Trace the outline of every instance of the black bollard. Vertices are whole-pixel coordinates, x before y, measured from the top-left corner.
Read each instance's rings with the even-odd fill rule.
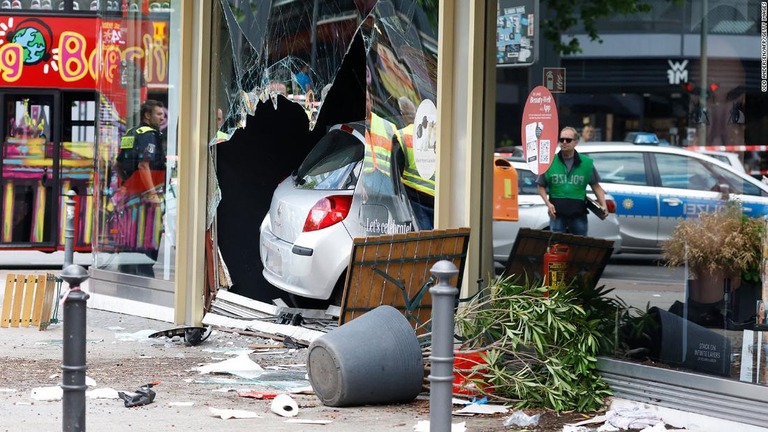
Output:
[[[62,405],[63,409],[63,420],[62,431],[67,432],[84,432],[86,428],[85,415],[85,392],[87,388],[85,383],[86,365],[86,305],[89,295],[81,290],[80,286],[89,276],[86,270],[78,265],[69,265],[62,271],[61,276],[68,284],[70,288],[63,296],[63,343],[62,382],[61,387],[63,391]]]

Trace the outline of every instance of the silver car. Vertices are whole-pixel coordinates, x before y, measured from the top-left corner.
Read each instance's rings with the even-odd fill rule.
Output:
[[[762,217],[768,214],[768,186],[753,178],[742,171],[708,156],[681,148],[610,143],[602,144],[579,145],[578,151],[592,158],[601,176],[601,187],[616,200],[622,240],[621,252],[660,254],[663,242],[669,238],[680,218],[695,217],[702,212],[715,210],[727,200],[737,200],[741,202],[743,213],[751,217]]]
[[[497,269],[502,268],[507,262],[516,238],[520,228],[529,228],[541,230],[549,229],[550,220],[547,208],[543,200],[538,194],[536,182],[537,175],[531,172],[526,163],[522,160],[505,157],[516,170],[518,178],[518,221],[511,221],[493,220],[493,251]],[[588,236],[613,241],[614,251],[619,251],[621,247],[621,239],[619,223],[615,213],[616,209],[616,203],[611,196],[607,194],[606,201],[609,212],[608,218],[602,220],[590,212],[588,216]]]
[[[316,145],[293,174],[278,185],[273,195],[269,212],[260,226],[260,249],[264,277],[271,284],[284,291],[306,298],[339,301],[352,248],[353,237],[411,232],[417,228],[409,202],[398,175],[386,174],[374,169],[365,158],[365,123],[335,125]]]

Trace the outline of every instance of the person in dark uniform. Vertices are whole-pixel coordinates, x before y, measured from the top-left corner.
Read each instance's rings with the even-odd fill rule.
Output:
[[[119,152],[116,161],[115,168],[120,182],[118,192],[123,198],[123,203],[132,210],[133,223],[124,225],[124,229],[131,229],[130,233],[122,233],[132,240],[128,245],[133,247],[134,252],[143,252],[155,262],[157,258],[159,245],[159,233],[154,232],[159,217],[162,221],[162,186],[165,181],[165,154],[162,144],[162,138],[159,128],[165,117],[164,105],[160,102],[155,100],[147,100],[140,107],[141,123],[136,127],[129,129],[121,139]],[[120,271],[141,276],[154,277],[153,264],[128,264],[119,266]]]

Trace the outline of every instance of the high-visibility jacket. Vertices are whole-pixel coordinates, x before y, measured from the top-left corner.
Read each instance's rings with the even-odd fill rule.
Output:
[[[390,176],[392,139],[396,129],[395,125],[372,112],[369,126],[366,130],[366,140],[367,144],[364,157],[364,169],[369,172],[378,171]]]
[[[425,179],[419,174],[416,163],[415,154],[413,148],[413,135],[414,125],[412,124],[397,131],[396,135],[403,151],[404,157],[404,168],[402,178],[402,183],[406,186],[428,195],[434,197],[435,191],[435,178],[434,174],[430,179]]]

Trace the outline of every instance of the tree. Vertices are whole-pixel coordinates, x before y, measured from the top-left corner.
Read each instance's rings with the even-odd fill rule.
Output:
[[[637,13],[646,13],[652,11],[652,6],[643,0],[541,0],[541,9],[551,11],[551,18],[541,19],[540,24],[544,38],[552,42],[556,51],[562,54],[572,54],[580,52],[581,48],[578,38],[572,36],[568,42],[562,42],[561,36],[567,33],[581,22],[588,37],[593,41],[601,41],[597,32],[596,21],[616,14],[623,15],[629,15]],[[421,7],[430,19],[431,23],[436,26],[439,4],[439,0],[416,0],[417,4]],[[667,0],[677,4],[682,4],[684,0]]]

